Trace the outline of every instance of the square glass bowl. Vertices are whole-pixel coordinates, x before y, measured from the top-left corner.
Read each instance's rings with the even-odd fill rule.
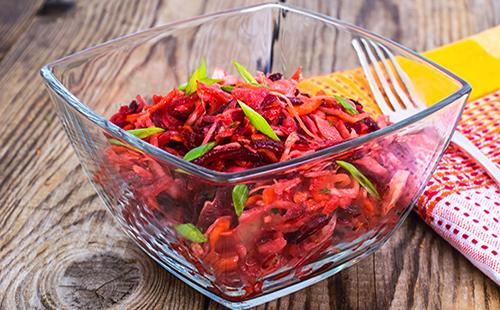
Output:
[[[218,302],[233,308],[246,308],[260,304],[316,283],[355,263],[380,247],[404,220],[424,188],[450,140],[471,87],[458,77],[402,46],[357,27],[323,15],[281,4],[263,4],[189,19],[119,38],[53,62],[42,68],[41,72],[57,112],[86,173],[108,209],[123,229],[150,256],[185,283]],[[106,120],[122,105],[126,105],[137,95],[164,95],[172,88],[184,83],[205,56],[210,71],[217,67],[232,70],[231,60],[237,60],[251,71],[280,72],[289,77],[300,65],[305,79],[359,68],[358,58],[350,42],[358,37],[382,44],[395,55],[419,98],[429,107],[401,121],[371,133],[298,158],[244,171],[228,173],[216,172],[193,164],[142,141]],[[257,197],[262,189],[285,183],[289,186],[272,189],[284,191],[290,200],[264,203],[257,199],[255,205],[247,207],[239,218],[235,216],[230,192],[236,184],[246,184]],[[367,192],[351,179],[338,180],[331,176],[348,175],[338,171],[335,161],[340,159],[353,163],[375,183],[381,198],[366,200]],[[175,226],[182,223],[193,223],[209,239],[206,243],[191,242],[176,233]],[[322,182],[332,196],[320,196],[314,182]],[[110,139],[118,140],[129,147],[111,145]]]

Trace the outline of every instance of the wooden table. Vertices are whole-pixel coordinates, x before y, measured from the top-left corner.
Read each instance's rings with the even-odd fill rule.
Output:
[[[93,309],[110,307],[156,309],[212,309],[220,307],[169,274],[145,255],[120,231],[87,181],[60,123],[56,118],[37,70],[47,62],[90,46],[132,32],[186,17],[257,2],[251,1],[109,0],[105,1],[35,0],[0,0],[0,282],[0,309],[59,309],[64,308]],[[318,309],[453,308],[500,309],[500,289],[472,265],[459,253],[434,233],[416,215],[412,215],[383,248],[356,265],[327,280],[261,307],[272,309]],[[462,38],[500,23],[500,0],[454,0],[314,1],[298,0],[289,2],[322,12],[373,30],[417,50],[426,50]]]

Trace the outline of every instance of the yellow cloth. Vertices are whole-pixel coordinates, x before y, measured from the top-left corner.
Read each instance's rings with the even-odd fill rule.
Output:
[[[423,52],[424,56],[441,65],[465,80],[471,85],[473,90],[469,100],[475,99],[500,89],[500,26],[498,26],[473,36],[427,52]],[[314,94],[322,90],[326,95],[339,94],[362,102],[367,113],[379,114],[380,112],[374,100],[361,68],[351,70],[335,72],[328,75],[309,78],[302,81],[298,86],[302,91]],[[414,90],[421,100],[429,105],[436,103],[458,89],[459,85],[452,82],[445,76],[437,72],[432,67],[398,56],[398,61],[402,68],[412,78]]]
[[[423,53],[423,55],[451,71],[465,80],[472,86],[472,92],[469,100],[476,99],[494,91],[500,89],[500,26],[495,27],[470,37],[430,51]]]

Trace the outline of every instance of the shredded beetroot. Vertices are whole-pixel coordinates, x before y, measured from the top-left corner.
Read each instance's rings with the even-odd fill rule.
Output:
[[[283,80],[282,74],[275,74],[267,76],[260,74],[256,80],[264,86],[257,86],[236,80],[234,89],[229,93],[220,88],[226,84],[218,83],[208,86],[198,81],[196,93],[187,95],[175,88],[164,96],[154,96],[151,105],[143,104],[144,100],[134,100],[127,106],[123,106],[109,119],[115,124],[126,130],[156,126],[165,129],[165,133],[157,137],[151,137],[144,139],[151,143],[152,138],[157,139],[158,147],[183,157],[191,149],[214,140],[218,146],[194,163],[218,171],[234,171],[235,167],[247,169],[280,161],[286,149],[286,159],[295,158],[314,151],[343,142],[353,136],[359,136],[376,130],[376,122],[365,113],[359,103],[346,99],[351,104],[358,109],[359,114],[351,115],[346,112],[334,97],[321,96],[315,97],[302,93],[296,88],[298,81],[293,79]],[[281,141],[275,141],[255,129],[237,104],[237,100],[241,100],[265,118]],[[296,142],[285,147],[285,143],[293,132]],[[223,80],[235,81],[235,77],[224,75]]]
[[[237,215],[231,192],[233,186],[214,186],[176,169],[162,165],[144,154],[120,145],[112,145],[107,151],[107,161],[128,183],[133,193],[170,226],[191,222],[207,240],[192,241],[177,235],[183,241],[174,247],[195,265],[216,277],[218,287],[243,287],[248,295],[257,294],[263,278],[281,268],[291,268],[336,243],[352,241],[368,231],[379,226],[395,206],[405,207],[397,201],[412,189],[407,181],[415,159],[406,143],[395,140],[384,145],[375,143],[371,149],[342,157],[354,165],[369,179],[373,181],[374,190],[383,194],[377,197],[347,171],[332,161],[317,163],[273,178],[248,184],[248,194],[241,215]],[[153,96],[150,102],[139,96],[127,106],[122,106],[109,120],[125,130],[158,127],[165,131],[148,136],[144,140],[176,156],[183,157],[195,148],[212,143],[211,149],[192,160],[194,164],[221,172],[235,172],[296,158],[377,130],[388,122],[384,119],[375,120],[363,111],[363,105],[345,97],[343,103],[336,97],[301,93],[297,88],[301,73],[300,69],[288,80],[281,73],[257,74],[255,83],[246,82],[217,69],[213,76],[220,80],[210,85],[197,80],[196,92],[188,95],[177,87],[164,96]],[[263,117],[278,139],[274,139],[256,127],[242,109],[238,99]],[[351,113],[345,108],[344,103],[351,104]],[[139,212],[129,208],[128,213]]]

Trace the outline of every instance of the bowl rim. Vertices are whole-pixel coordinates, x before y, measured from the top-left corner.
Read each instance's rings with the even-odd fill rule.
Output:
[[[40,73],[46,85],[75,110],[89,120],[116,138],[120,139],[154,157],[167,162],[193,175],[211,182],[231,184],[245,182],[258,177],[296,167],[309,162],[343,152],[412,124],[440,110],[471,92],[471,86],[464,80],[448,70],[402,45],[391,40],[354,25],[323,14],[279,2],[273,2],[235,8],[214,13],[202,15],[169,23],[116,38],[61,58],[47,64],[40,69]],[[334,145],[300,157],[238,172],[219,172],[194,164],[154,146],[132,135],[95,112],[68,90],[54,74],[53,69],[56,65],[81,55],[96,51],[104,47],[117,44],[129,38],[143,34],[156,32],[160,33],[178,28],[187,27],[194,22],[202,22],[235,15],[255,12],[267,9],[278,9],[287,11],[343,28],[384,44],[428,65],[459,84],[460,88],[431,106],[401,121],[363,136]]]

